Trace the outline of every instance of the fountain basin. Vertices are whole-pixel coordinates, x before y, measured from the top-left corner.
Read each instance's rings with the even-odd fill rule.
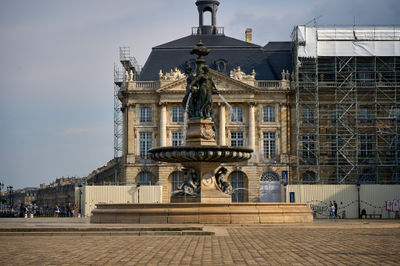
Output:
[[[244,147],[233,147],[213,145],[205,145],[203,146],[173,146],[161,147],[153,148],[148,151],[152,160],[175,163],[177,162],[181,163],[190,162],[209,162],[228,163],[246,161],[250,159],[253,151],[252,149]]]
[[[186,203],[132,204],[97,204],[96,209],[92,211],[91,223],[149,224],[184,224],[188,223],[193,224],[254,224],[277,223],[312,223],[313,219],[312,212],[305,203],[259,203],[250,202],[246,203]]]

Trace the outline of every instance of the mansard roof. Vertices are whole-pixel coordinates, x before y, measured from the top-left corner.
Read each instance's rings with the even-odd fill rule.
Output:
[[[287,69],[291,72],[291,52],[286,50],[285,52],[276,52],[264,49],[268,46],[263,47],[220,34],[212,35],[197,35],[193,34],[158,46],[154,47],[141,72],[139,80],[158,80],[158,75],[159,71],[168,72],[176,67],[183,72],[187,66],[196,59],[196,56],[190,54],[190,52],[200,40],[212,51],[205,59],[210,68],[228,76],[230,71],[240,66],[242,71],[249,75],[255,69],[257,80],[280,80],[282,69]],[[219,62],[225,63],[225,69],[218,69]]]

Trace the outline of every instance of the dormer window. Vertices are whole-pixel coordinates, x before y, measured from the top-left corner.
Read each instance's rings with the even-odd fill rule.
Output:
[[[216,61],[215,62],[216,68],[218,72],[226,72],[226,70],[227,62],[225,60],[221,59]]]

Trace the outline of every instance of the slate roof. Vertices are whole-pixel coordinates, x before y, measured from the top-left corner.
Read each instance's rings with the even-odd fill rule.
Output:
[[[292,46],[292,42],[269,42],[264,48],[265,53],[269,64],[271,68],[274,73],[274,75],[278,77],[277,79],[283,78],[281,74],[283,69],[287,70],[291,73],[293,68],[292,65],[293,65]]]
[[[222,60],[226,62],[226,66],[225,70],[220,72],[229,76],[230,71],[240,65],[242,71],[250,75],[253,69],[256,71],[256,80],[277,80],[281,79],[282,68],[291,70],[291,54],[290,50],[278,51],[269,49],[269,44],[264,47],[236,39],[223,35],[190,35],[179,39],[154,47],[141,72],[138,80],[158,80],[158,74],[161,69],[165,73],[176,67],[183,72],[188,64],[196,59],[196,56],[190,54],[190,52],[196,45],[201,40],[211,51],[209,55],[205,57],[207,64],[214,70],[218,70],[216,63]],[[282,46],[287,47],[286,43],[280,43]]]

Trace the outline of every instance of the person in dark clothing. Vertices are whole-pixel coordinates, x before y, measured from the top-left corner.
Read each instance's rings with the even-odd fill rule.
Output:
[[[73,217],[73,204],[72,206],[71,202],[69,202],[66,207],[67,211],[67,217]]]
[[[338,206],[336,202],[337,201],[333,201],[333,202],[335,209],[335,215],[336,219],[338,216],[337,211],[338,213]]]
[[[20,207],[19,216],[20,217],[24,218],[27,213],[27,210],[24,203],[21,203]]]
[[[361,214],[361,219],[366,218],[367,218],[367,214],[365,209],[362,209]]]

